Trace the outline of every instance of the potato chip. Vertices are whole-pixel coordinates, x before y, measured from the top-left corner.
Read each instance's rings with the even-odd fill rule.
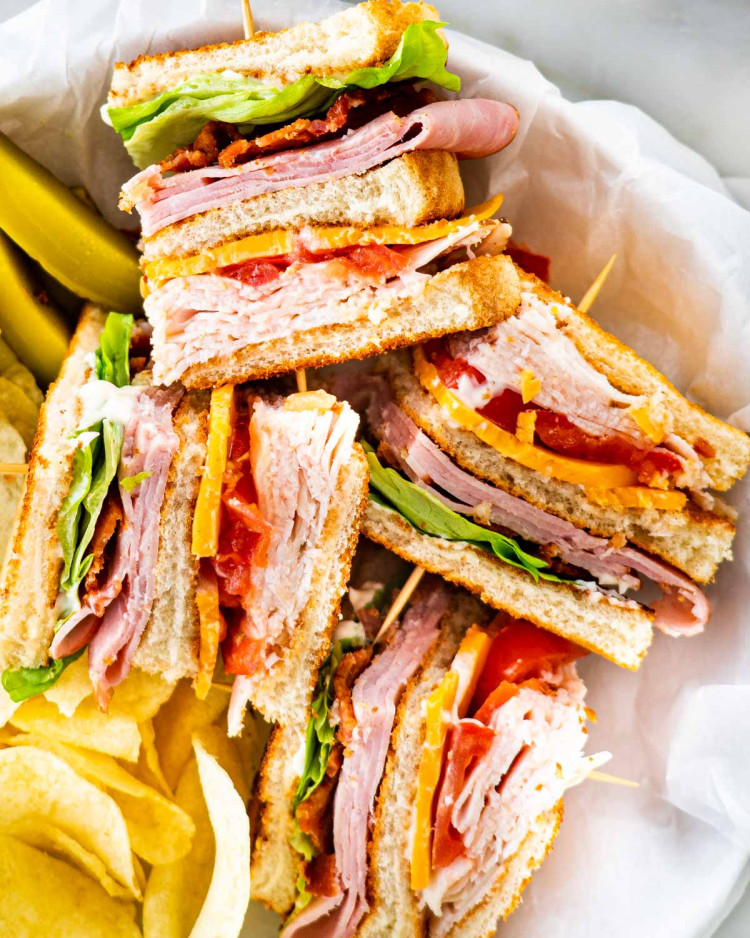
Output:
[[[249,801],[250,793],[250,780],[246,775],[236,738],[228,738],[225,726],[211,725],[196,730],[193,735],[193,741],[197,740],[204,749],[217,760],[220,765],[230,777],[237,791],[245,804]]]
[[[250,895],[250,835],[249,822],[244,803],[232,784],[230,777],[196,739],[194,745],[202,789],[206,802],[216,845],[214,866],[208,893],[189,938],[213,938],[217,934],[227,938],[238,935],[242,927]]]
[[[148,880],[143,907],[143,938],[188,938],[207,894],[214,864],[215,847],[212,829],[201,787],[196,760],[192,758],[185,768],[175,794],[176,803],[190,814],[195,824],[196,831],[191,852],[176,863],[153,867]]]
[[[192,753],[192,732],[213,723],[228,706],[230,688],[226,688],[213,686],[204,700],[197,699],[189,681],[184,680],[179,682],[168,702],[163,706],[153,720],[156,737],[156,745],[159,755],[162,770],[169,785],[174,790],[186,764]]]
[[[0,565],[5,554],[24,487],[24,477],[20,475],[0,475]],[[0,462],[23,463],[26,458],[26,446],[20,435],[0,410]],[[0,720],[5,712],[4,700],[0,705]],[[0,696],[7,698],[6,692],[0,688]]]
[[[0,374],[19,387],[30,400],[39,408],[43,400],[43,396],[31,371],[21,363],[15,354],[4,340],[0,337]]]
[[[178,863],[153,868],[147,887],[143,913],[144,938],[232,938],[240,933],[249,899],[250,882],[249,865],[249,824],[244,805],[227,772],[196,738],[194,742],[195,758],[190,760],[179,782],[176,797],[178,803],[191,813],[196,825],[196,834],[192,851]],[[215,742],[215,734],[207,733],[209,737]]]
[[[131,716],[114,713],[108,715],[100,712],[92,699],[86,699],[76,708],[75,719],[67,719],[55,705],[42,697],[37,697],[26,701],[10,718],[10,723],[20,729],[54,740],[88,748],[133,762],[138,760],[141,738],[136,720]]]
[[[132,775],[111,756],[28,735],[20,735],[11,740],[14,745],[35,746],[48,750],[64,761],[80,776],[105,789],[118,805],[126,822],[133,851],[149,863],[171,863],[190,852],[195,828],[190,816],[156,790]]]
[[[170,696],[173,686],[157,675],[153,675],[134,668],[125,680],[116,689],[110,704],[109,711],[111,715],[133,717],[138,724],[150,719]],[[63,673],[59,679],[44,695],[47,700],[52,701],[65,716],[71,717],[83,700],[93,696],[91,681],[89,676],[87,656],[84,655],[71,664]]]
[[[0,686],[0,727],[4,727],[8,722],[21,703],[14,703],[5,691]]]
[[[127,826],[120,808],[110,796],[77,774],[67,763],[51,752],[25,746],[0,749],[0,831],[7,831],[19,823],[39,819],[58,828],[80,843],[84,850],[97,856],[104,862],[110,875],[136,895],[140,893],[136,880]]]
[[[64,716],[69,717],[73,716],[77,708],[84,699],[92,695],[92,686],[88,668],[88,655],[83,655],[68,666],[55,683],[43,695],[47,700],[53,702]]]
[[[57,827],[41,818],[29,819],[25,818],[11,825],[8,832],[28,844],[67,861],[97,881],[109,895],[115,898],[134,898],[143,893],[134,894],[125,886],[121,884],[108,874],[106,866],[98,856],[86,850],[72,837]]]
[[[167,682],[159,674],[153,674],[137,669],[132,669],[129,675],[116,689],[112,697],[109,710],[111,714],[129,716],[135,719],[137,723],[142,723],[153,718],[162,705],[170,698],[175,685]]]
[[[129,938],[140,938],[140,932],[135,922],[135,904],[113,899],[93,880],[73,867],[11,836],[0,834],[0,933],[15,938]]]
[[[173,798],[173,790],[168,783],[162,770],[158,751],[156,747],[156,737],[152,719],[138,725],[141,735],[142,745],[135,773],[142,781],[158,789],[169,798]]]
[[[13,427],[17,430],[24,442],[27,449],[31,449],[35,435],[39,411],[39,406],[26,395],[22,389],[7,378],[0,374],[0,409]]]

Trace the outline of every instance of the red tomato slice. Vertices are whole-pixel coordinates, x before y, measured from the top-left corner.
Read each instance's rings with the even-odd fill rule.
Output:
[[[252,675],[260,665],[263,646],[263,641],[246,636],[238,623],[229,627],[227,635],[221,645],[224,667],[227,674],[242,675]]]
[[[526,271],[535,275],[541,280],[548,283],[550,274],[550,257],[533,252],[522,245],[517,245],[511,239],[506,248],[506,252],[516,264]]]
[[[494,622],[508,620],[494,640],[475,692],[470,712],[477,712],[493,692],[505,682],[518,684],[529,678],[538,677],[541,672],[576,660],[588,654],[586,650],[568,640],[539,628],[525,620],[511,618],[501,612]]]
[[[437,369],[441,382],[447,387],[456,388],[460,377],[464,374],[470,375],[476,383],[481,384],[487,382],[483,374],[460,357],[450,357],[443,338],[436,338],[425,342],[424,351],[426,357]],[[511,431],[515,433],[515,422]]]
[[[465,848],[461,836],[452,825],[450,818],[451,812],[456,799],[460,793],[472,768],[488,751],[495,735],[494,731],[473,721],[463,720],[451,729],[448,741],[448,749],[437,794],[435,823],[432,850],[432,869],[438,869],[448,865],[464,852]]]

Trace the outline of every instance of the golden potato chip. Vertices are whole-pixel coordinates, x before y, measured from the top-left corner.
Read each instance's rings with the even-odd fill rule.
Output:
[[[0,409],[12,426],[18,431],[28,450],[32,447],[38,419],[39,406],[26,395],[22,389],[7,378],[0,374]]]
[[[0,337],[0,374],[19,387],[32,402],[39,408],[43,400],[43,396],[31,371],[21,363],[15,354],[4,340]]]
[[[149,674],[138,669],[133,669],[125,680],[116,689],[110,704],[109,713],[116,716],[128,716],[134,718],[137,723],[150,719],[170,696],[173,686],[157,675]],[[89,677],[87,656],[84,655],[71,664],[63,673],[59,679],[44,695],[47,700],[52,701],[65,716],[71,717],[83,700],[93,696],[91,681]]]
[[[42,695],[49,701],[53,702],[64,716],[72,717],[78,707],[84,699],[92,695],[92,687],[88,669],[88,656],[84,654],[68,666],[56,682]]]
[[[0,727],[4,727],[8,722],[21,703],[14,703],[5,691],[0,686]],[[2,513],[0,508],[0,517]]]
[[[38,737],[20,734],[11,740],[13,745],[34,746],[47,750],[66,762],[77,774],[104,789],[120,807],[127,826],[133,851],[149,863],[170,863],[187,854],[190,850],[195,829],[190,816],[156,790],[135,777],[110,756]]]
[[[174,790],[186,764],[192,753],[192,732],[213,723],[228,706],[230,688],[212,686],[206,698],[202,701],[197,698],[189,681],[183,679],[176,687],[171,697],[154,718],[153,722],[156,735],[156,743],[162,770],[169,786]]]
[[[114,715],[123,715],[133,717],[138,724],[153,718],[162,705],[168,700],[176,686],[167,682],[159,675],[150,673],[137,669],[133,669],[128,676],[115,690],[110,703],[110,713]]]
[[[179,781],[175,795],[176,803],[192,816],[196,830],[191,851],[188,855],[177,862],[152,868],[146,888],[143,909],[143,938],[188,938],[207,894],[213,868],[215,851],[213,834],[200,782],[196,759],[192,758],[188,763]]]
[[[228,774],[196,739],[194,745],[200,779],[214,835],[215,849],[215,860],[208,893],[191,933],[191,938],[213,938],[217,935],[228,938],[239,935],[250,898],[250,835],[249,822],[244,803],[234,787]]]
[[[0,750],[0,831],[8,831],[19,823],[39,819],[56,827],[80,843],[84,850],[97,856],[104,862],[110,875],[136,895],[140,893],[137,883],[127,826],[120,808],[108,794],[76,773],[67,763],[51,752],[25,746],[15,746]]]
[[[43,818],[24,818],[11,825],[8,832],[31,846],[36,847],[60,859],[67,861],[97,881],[109,895],[115,898],[136,898],[143,893],[141,889],[137,895],[110,876],[104,863],[98,856],[86,850],[72,837]]]
[[[9,722],[18,728],[57,741],[64,742],[102,752],[137,763],[141,740],[137,722],[133,717],[116,713],[104,714],[97,709],[93,699],[87,698],[77,707],[74,720],[62,715],[55,705],[42,697],[37,697],[26,701],[11,717]]]
[[[0,475],[0,565],[5,554],[24,487],[24,477],[19,475]],[[26,445],[18,432],[7,420],[0,409],[0,462],[23,463],[26,459]],[[6,712],[6,703],[3,699],[0,703],[0,721]],[[9,699],[5,691],[0,687],[0,697]]]
[[[112,899],[97,882],[73,867],[11,836],[0,835],[0,933],[15,938],[140,938],[140,932],[135,922],[135,904]]]
[[[158,789],[169,798],[173,798],[173,790],[168,783],[162,770],[158,751],[156,747],[156,737],[152,719],[139,724],[142,741],[142,745],[135,773],[142,781]]]
[[[196,730],[193,735],[194,743],[196,739],[204,749],[217,760],[220,765],[230,777],[235,788],[246,805],[250,796],[250,784],[251,780],[247,778],[237,743],[237,738],[231,738],[227,736],[226,727],[219,725],[210,725]]]
[[[192,815],[196,825],[196,835],[191,853],[177,863],[153,868],[147,887],[143,913],[144,938],[234,938],[240,932],[249,900],[250,879],[249,868],[249,824],[245,807],[227,772],[196,738],[194,742],[195,757],[187,765],[177,788],[176,801]]]

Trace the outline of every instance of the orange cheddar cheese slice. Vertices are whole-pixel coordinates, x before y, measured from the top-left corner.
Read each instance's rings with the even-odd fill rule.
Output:
[[[224,473],[227,461],[229,439],[232,432],[234,387],[230,384],[212,390],[210,408],[206,460],[197,498],[193,522],[192,539],[192,553],[198,557],[213,557],[218,549],[221,497]]]

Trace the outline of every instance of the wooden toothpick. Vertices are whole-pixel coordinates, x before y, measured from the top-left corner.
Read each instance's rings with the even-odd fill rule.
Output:
[[[605,282],[614,264],[617,255],[614,253],[579,302],[577,307],[580,312],[587,313],[592,305]]]
[[[588,774],[587,778],[594,781],[626,787],[633,788],[639,788],[640,786],[638,782],[623,778],[596,770]]]
[[[399,592],[389,610],[374,641],[375,644],[380,641],[388,631],[393,623],[405,607],[425,572],[420,566],[416,566]]]
[[[28,470],[28,466],[24,463],[12,463],[0,462],[0,475],[24,475]]]
[[[245,39],[249,39],[253,37],[255,31],[251,8],[249,0],[242,0],[242,12],[243,26]]]

